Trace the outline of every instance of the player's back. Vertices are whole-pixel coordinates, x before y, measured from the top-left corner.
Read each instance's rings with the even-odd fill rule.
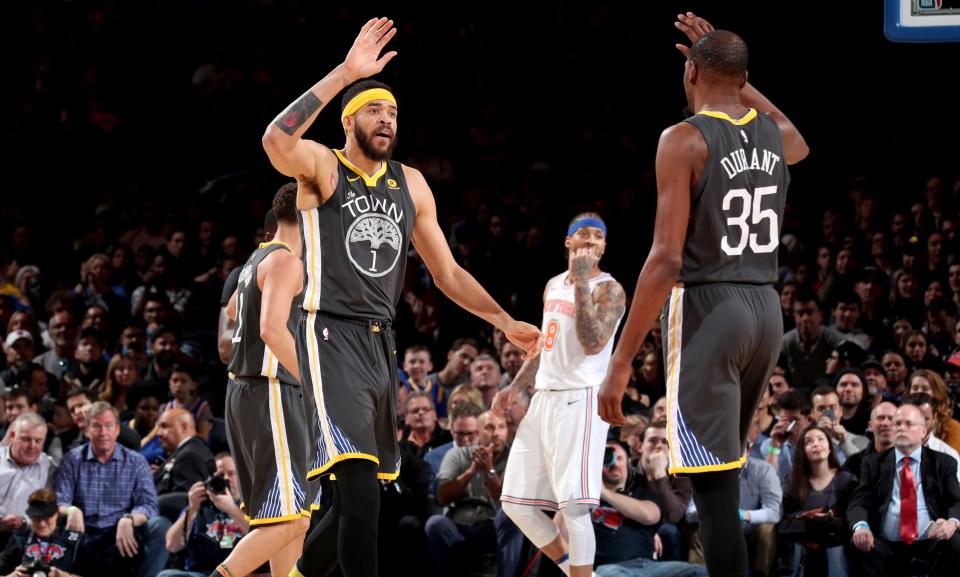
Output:
[[[569,273],[565,272],[549,280],[546,288],[543,320],[544,346],[536,379],[536,389],[565,390],[598,387],[605,376],[613,348],[612,336],[600,352],[590,355],[585,352],[576,334],[576,310],[574,285],[568,282]],[[609,273],[602,272],[589,280],[591,295],[599,284],[615,281]]]
[[[277,250],[289,250],[286,244],[278,241],[261,244],[253,253],[243,267],[239,277],[237,289],[237,321],[228,368],[231,374],[236,377],[262,377],[275,378],[284,383],[296,383],[297,381],[279,362],[277,358],[260,336],[260,317],[262,305],[262,293],[257,283],[257,267],[271,254]],[[302,292],[292,304],[290,317],[287,324],[288,330],[295,334],[300,315]]]
[[[722,282],[760,284],[773,283],[777,280],[779,236],[789,179],[779,127],[768,116],[751,109],[742,119],[736,120],[722,113],[705,111],[688,118],[686,122],[698,128],[706,141],[708,154],[699,179],[691,195],[691,211],[684,251],[680,281],[687,285]]]

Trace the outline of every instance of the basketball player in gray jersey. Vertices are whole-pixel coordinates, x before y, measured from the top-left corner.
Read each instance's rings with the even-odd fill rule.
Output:
[[[599,396],[600,415],[613,425],[623,422],[620,404],[631,370],[631,362],[661,309],[666,363],[669,472],[692,476],[708,572],[713,576],[746,576],[747,548],[740,528],[738,470],[743,462],[743,444],[761,392],[777,359],[783,332],[778,296],[772,285],[777,277],[777,248],[788,180],[787,166],[803,159],[809,151],[802,137],[787,117],[747,82],[747,47],[741,38],[728,31],[717,30],[690,12],[679,17],[676,27],[687,34],[693,47],[677,46],[687,58],[683,77],[688,103],[696,115],[662,132],[656,158],[658,203],[653,245],[637,281],[633,304]]]
[[[227,439],[235,461],[244,510],[253,531],[239,543],[213,574],[228,577],[244,577],[269,559],[272,575],[287,575],[299,556],[314,496],[306,479],[311,440],[300,385],[294,334],[300,314],[300,295],[303,285],[300,236],[296,206],[296,187],[288,185],[276,192],[272,207],[278,222],[278,229],[272,241],[261,244],[241,269],[237,289],[227,305],[227,314],[236,321],[228,367],[230,374],[226,397]]]
[[[307,538],[302,557],[292,575],[327,575],[338,561],[345,577],[377,576],[378,480],[394,480],[399,472],[395,419],[396,370],[395,345],[389,329],[401,292],[407,251],[411,240],[442,291],[456,303],[499,328],[531,358],[539,352],[542,338],[537,327],[513,320],[464,269],[457,265],[438,223],[433,195],[421,172],[390,159],[397,135],[398,102],[386,84],[362,79],[378,74],[397,52],[380,53],[396,33],[392,20],[372,19],[364,25],[344,61],[291,105],[267,129],[262,142],[273,166],[282,173],[296,178],[299,186],[297,200],[303,228],[305,285],[302,326],[298,334],[298,353],[308,409],[314,412],[316,456],[309,470],[310,477],[334,476],[332,507]],[[340,116],[347,142],[340,151],[301,137],[319,113],[345,87]]]

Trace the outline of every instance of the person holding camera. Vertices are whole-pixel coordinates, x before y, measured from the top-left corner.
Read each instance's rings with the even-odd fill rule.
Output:
[[[832,386],[822,386],[815,388],[811,394],[812,408],[811,416],[812,422],[816,424],[826,432],[831,441],[838,460],[841,465],[851,456],[865,449],[871,443],[867,437],[850,432],[839,422],[843,414],[838,394]]]
[[[30,493],[26,514],[30,521],[29,525],[14,534],[0,556],[0,575],[7,577],[73,577],[76,571],[77,557],[83,537],[83,532],[63,530],[58,527],[59,515],[56,493],[47,487]]]
[[[188,506],[166,533],[166,548],[172,554],[187,548],[187,555],[184,570],[168,569],[161,572],[157,577],[205,577],[213,572],[228,556],[236,544],[249,530],[249,524],[239,506],[241,499],[235,460],[229,453],[224,452],[215,456],[216,472],[205,481],[197,481],[190,488],[188,495]]]

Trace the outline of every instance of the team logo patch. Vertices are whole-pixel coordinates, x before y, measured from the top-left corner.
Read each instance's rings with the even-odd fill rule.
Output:
[[[48,566],[55,561],[64,557],[65,552],[63,548],[56,544],[50,543],[45,547],[39,543],[33,543],[27,547],[24,552],[24,556],[30,559],[37,560]]]
[[[402,244],[402,233],[398,225],[388,217],[382,214],[374,213],[366,213],[357,218],[348,229],[346,235],[346,246],[349,257],[354,266],[363,274],[370,277],[381,277],[391,272],[398,261]]]
[[[238,280],[239,285],[248,286],[252,277],[253,270],[253,266],[251,264],[247,264],[243,269]]]
[[[398,189],[399,185],[397,181],[391,178],[387,178],[386,181],[388,188],[393,189]]]

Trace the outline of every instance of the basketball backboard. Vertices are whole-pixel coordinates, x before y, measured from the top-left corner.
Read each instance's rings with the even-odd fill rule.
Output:
[[[884,32],[887,39],[896,42],[960,42],[960,0],[884,0]]]

